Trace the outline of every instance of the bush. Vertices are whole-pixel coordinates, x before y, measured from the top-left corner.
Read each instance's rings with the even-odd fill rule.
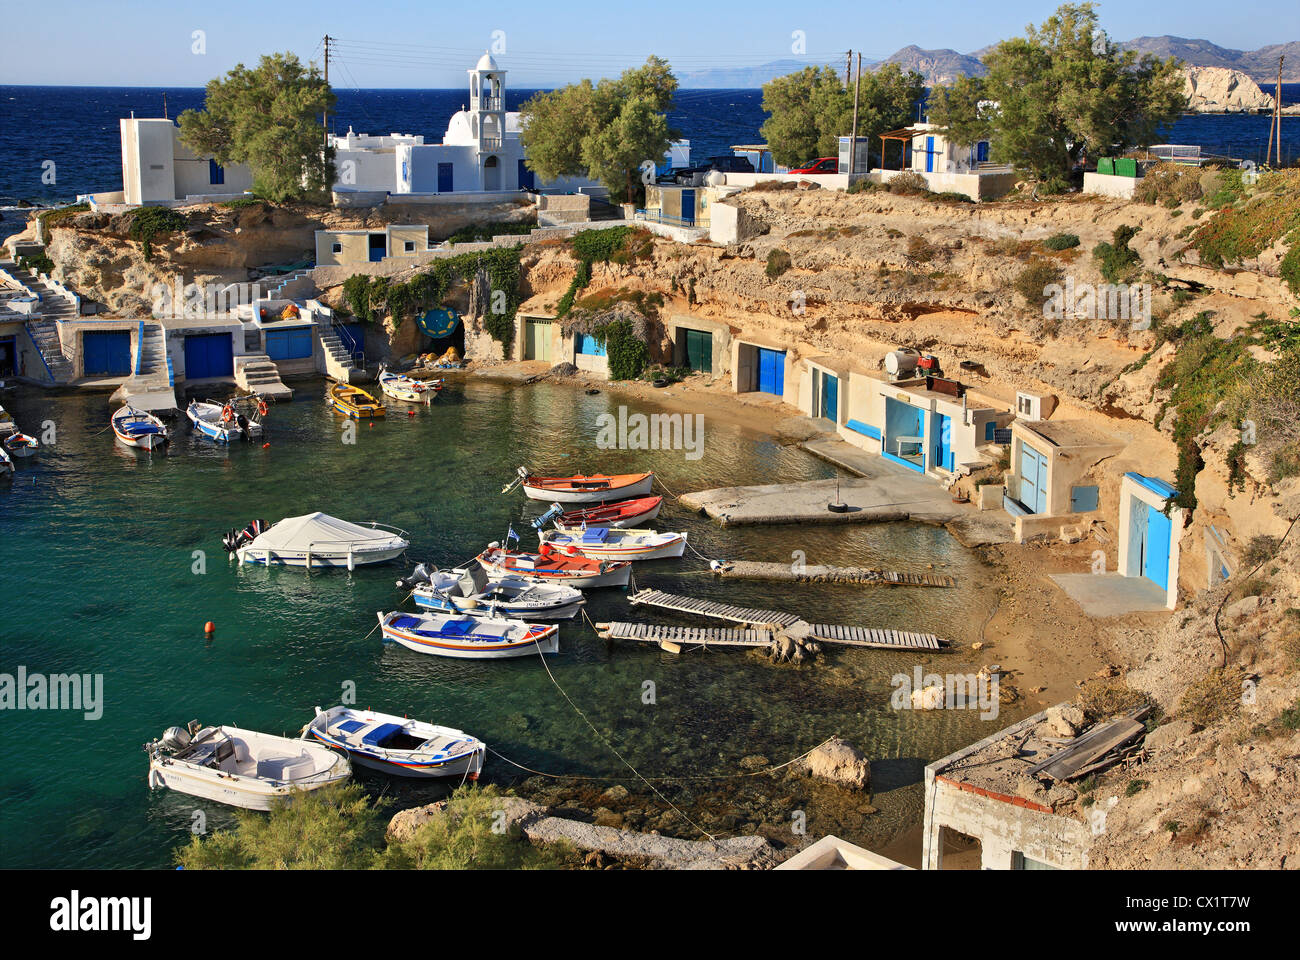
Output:
[[[1080,242],[1078,235],[1064,233],[1059,233],[1050,237],[1043,241],[1043,245],[1046,249],[1054,251],[1059,251],[1077,247]]]
[[[779,248],[770,250],[767,258],[765,271],[768,279],[775,279],[783,274],[792,267],[792,260],[789,253]]]
[[[1101,242],[1094,247],[1092,254],[1107,282],[1114,284],[1125,283],[1132,279],[1141,260],[1140,255],[1129,247],[1129,241],[1140,231],[1140,227],[1122,224],[1113,231],[1111,243]]]
[[[1135,189],[1134,200],[1151,205],[1160,204],[1173,207],[1186,201],[1199,199],[1202,195],[1200,168],[1171,163],[1160,163],[1148,168]]]
[[[939,251],[929,242],[921,236],[914,236],[909,239],[907,247],[907,259],[917,264],[929,263],[937,256]]]
[[[632,380],[639,378],[649,361],[649,353],[647,345],[636,336],[631,323],[625,319],[613,321],[597,330],[595,335],[597,340],[605,345],[607,354],[610,380]]]
[[[974,199],[963,193],[952,191],[944,191],[935,194],[930,198],[936,201],[948,203],[975,203]]]
[[[184,228],[187,222],[185,217],[172,209],[163,207],[141,207],[135,212],[128,229],[128,236],[132,239],[141,242],[144,260],[151,260],[152,242],[155,238],[164,236]]]
[[[1207,726],[1220,719],[1236,712],[1241,702],[1243,676],[1237,671],[1216,669],[1188,686],[1180,698],[1177,710],[1178,714],[1201,726]]]
[[[922,175],[914,171],[906,171],[888,181],[887,186],[891,193],[903,195],[913,195],[926,194],[930,192],[928,183]]]
[[[1013,283],[1014,290],[1020,295],[1027,305],[1041,311],[1048,298],[1046,288],[1053,284],[1059,284],[1062,278],[1062,272],[1057,265],[1042,259],[1034,259],[1020,271]]]

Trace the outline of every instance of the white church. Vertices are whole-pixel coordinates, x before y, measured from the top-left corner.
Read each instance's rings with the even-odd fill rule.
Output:
[[[386,195],[427,196],[450,194],[514,192],[521,190],[604,193],[599,183],[584,177],[565,177],[549,182],[539,182],[525,164],[519,113],[505,111],[505,72],[486,51],[469,74],[469,104],[452,116],[441,144],[426,143],[421,135],[406,134],[372,135],[362,133],[330,134],[327,141],[335,150],[336,181],[332,189],[341,203],[353,204],[382,202]],[[251,174],[244,166],[222,168],[207,158],[196,157],[179,142],[179,129],[168,119],[122,119],[123,199],[127,204],[169,203],[228,198],[251,188]],[[689,166],[689,141],[675,141],[663,159],[662,166]]]

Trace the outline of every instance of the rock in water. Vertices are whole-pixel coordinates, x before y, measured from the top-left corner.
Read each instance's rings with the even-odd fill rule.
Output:
[[[834,738],[811,752],[798,766],[815,778],[840,785],[850,789],[867,790],[870,786],[870,774],[869,761],[865,755],[843,739]]]
[[[1273,109],[1273,97],[1263,92],[1250,76],[1240,71],[1221,67],[1189,67],[1184,70],[1185,81],[1184,92],[1188,99],[1189,109],[1195,112],[1216,113],[1252,112]]]

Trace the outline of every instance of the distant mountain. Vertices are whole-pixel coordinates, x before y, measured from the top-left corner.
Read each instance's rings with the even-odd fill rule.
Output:
[[[912,70],[923,75],[927,86],[950,83],[959,76],[968,75],[983,76],[987,71],[979,59],[972,55],[964,55],[950,49],[926,50],[910,44],[881,62],[898,64],[904,71]]]
[[[1241,51],[1221,47],[1204,39],[1190,39],[1166,35],[1155,37],[1142,37],[1116,44],[1122,49],[1155,54],[1162,57],[1176,57],[1189,66],[1214,66],[1240,70],[1262,85],[1276,80],[1278,56],[1285,56],[1282,82],[1300,82],[1300,40],[1271,45],[1252,51]],[[950,49],[927,50],[910,44],[882,61],[862,61],[865,69],[874,69],[886,61],[923,74],[927,85],[947,83],[962,75],[983,75],[986,71],[980,60],[993,48],[992,44],[965,55]],[[710,69],[678,75],[682,88],[757,88],[777,77],[801,70],[808,62],[796,60],[779,60],[756,66]],[[842,73],[843,62],[829,64]]]

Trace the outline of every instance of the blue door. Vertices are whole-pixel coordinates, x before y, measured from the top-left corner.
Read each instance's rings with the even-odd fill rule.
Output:
[[[380,262],[385,258],[387,251],[386,234],[370,234],[368,238],[369,262]]]
[[[955,470],[955,455],[952,450],[951,435],[951,417],[939,414],[936,418],[935,442],[933,464],[949,471]]]
[[[438,165],[438,193],[453,192],[453,176],[454,164],[441,162]]]
[[[692,189],[685,189],[681,191],[681,218],[684,224],[689,225],[693,225],[695,221],[695,191]]]
[[[288,330],[274,331],[267,331],[265,339],[266,353],[271,360],[278,361],[310,358],[313,353],[312,327],[302,327]]]
[[[976,161],[979,163],[987,162],[989,158],[989,141],[980,141],[976,147]]]
[[[758,376],[758,390],[779,396],[783,396],[784,363],[785,357],[785,352],[762,348],[757,348]]]
[[[1020,501],[1033,514],[1043,513],[1046,509],[1047,494],[1046,490],[1047,476],[1046,457],[1027,445],[1022,445],[1020,471]]]
[[[1145,507],[1145,529],[1143,538],[1142,575],[1163,589],[1168,588],[1168,571],[1172,525],[1171,519],[1160,510],[1142,501],[1134,501],[1134,509]]]
[[[581,334],[578,346],[577,353],[585,355],[596,356],[607,356],[607,347],[598,341],[596,337],[591,334]]]
[[[926,141],[926,172],[933,172],[934,166],[934,136],[927,136]]]
[[[126,376],[132,373],[130,331],[112,332],[84,332],[83,337],[84,376]]]
[[[838,423],[838,378],[822,372],[821,407],[820,416]]]
[[[520,189],[531,190],[535,189],[535,177],[533,172],[528,168],[524,159],[518,159],[518,181]]]
[[[189,335],[184,338],[185,375],[187,379],[207,379],[233,376],[233,357],[232,334],[228,333],[215,334]]]

